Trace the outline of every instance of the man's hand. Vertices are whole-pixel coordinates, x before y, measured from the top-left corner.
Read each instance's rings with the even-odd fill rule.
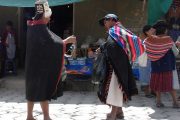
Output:
[[[96,55],[97,54],[101,53],[101,49],[99,47],[96,51]]]
[[[64,43],[67,44],[71,43],[74,44],[76,43],[76,37],[72,35],[72,36],[69,37],[64,40]]]

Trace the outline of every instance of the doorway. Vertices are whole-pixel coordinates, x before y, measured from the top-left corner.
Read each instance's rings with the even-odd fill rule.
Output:
[[[72,34],[73,28],[73,4],[69,4],[69,5],[60,6],[54,7],[52,7],[53,14],[52,15],[50,24],[50,28],[53,32],[59,36],[64,39],[70,35]]]
[[[49,22],[48,26],[52,32],[53,32],[59,36],[64,39],[65,38],[72,34],[73,28],[73,4],[68,4],[70,5],[67,5],[51,7],[53,14],[52,13],[50,24]],[[31,18],[35,16],[35,12],[34,8],[24,8],[23,11],[21,26],[21,31],[22,35],[20,41],[21,53],[20,51],[21,61],[21,67],[25,68],[24,67],[25,65],[26,47],[26,40],[27,24],[27,20],[33,19]]]

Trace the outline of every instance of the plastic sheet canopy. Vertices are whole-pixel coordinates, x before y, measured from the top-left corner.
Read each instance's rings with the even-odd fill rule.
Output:
[[[0,6],[17,7],[34,7],[35,0],[0,0]],[[84,1],[82,0],[48,0],[50,6],[56,6],[70,4],[77,2]]]

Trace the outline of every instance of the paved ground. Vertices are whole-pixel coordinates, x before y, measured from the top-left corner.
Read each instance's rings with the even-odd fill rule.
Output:
[[[52,101],[50,104],[50,110],[51,116],[53,120],[103,120],[106,118],[106,114],[110,111],[109,107],[100,103],[96,95],[96,92],[65,92],[63,97],[60,98],[56,101]],[[154,98],[150,99],[144,97],[142,92],[139,96],[137,96],[133,97],[133,100],[126,104],[125,104],[123,109],[125,114],[125,120],[180,120],[180,109],[173,109],[171,106],[171,99],[169,95],[170,94],[164,94],[163,96],[166,107],[162,109],[160,109],[156,108],[154,103],[155,99]],[[3,80],[5,80],[5,86],[0,88],[0,120],[25,120],[26,116],[26,105],[24,85],[24,78],[23,76],[19,76],[15,78],[13,77],[7,77]],[[43,117],[42,114],[39,104],[36,104],[35,107],[34,112],[34,116],[35,116],[37,120],[42,120]]]

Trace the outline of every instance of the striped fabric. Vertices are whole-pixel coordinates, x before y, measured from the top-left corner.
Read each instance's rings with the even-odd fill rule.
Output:
[[[147,38],[144,43],[146,47],[146,51],[149,59],[152,61],[156,61],[160,59],[171,49],[173,45],[173,41],[169,36],[161,37],[156,36],[152,36],[148,38]]]
[[[172,71],[167,72],[153,73],[151,75],[150,86],[151,90],[161,92],[169,92],[173,90],[173,78]]]
[[[120,46],[123,48],[129,57],[129,60],[133,62],[144,52],[144,48],[139,37],[138,37],[134,34],[119,24],[121,23],[117,23],[116,25],[109,30],[109,34],[118,44]]]

